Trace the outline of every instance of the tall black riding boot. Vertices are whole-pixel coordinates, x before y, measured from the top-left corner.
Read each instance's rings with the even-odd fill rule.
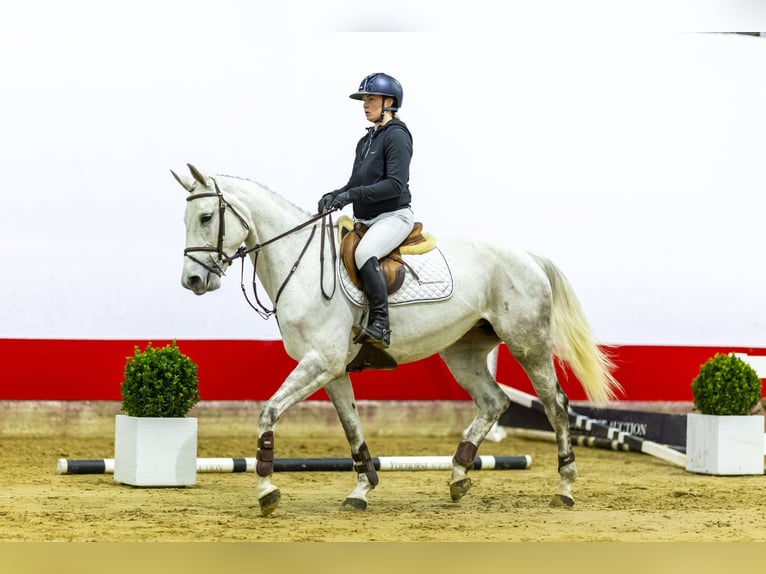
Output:
[[[367,297],[369,306],[369,315],[366,327],[362,328],[360,333],[355,339],[356,343],[366,341],[377,347],[385,349],[390,345],[390,334],[388,308],[388,293],[385,279],[377,257],[370,257],[359,270],[363,289]]]

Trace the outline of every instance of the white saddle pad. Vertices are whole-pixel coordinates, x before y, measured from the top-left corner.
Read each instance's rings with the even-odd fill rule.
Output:
[[[416,255],[402,255],[403,260],[417,273],[417,279],[405,266],[405,278],[401,288],[389,296],[389,306],[438,301],[448,299],[452,296],[454,285],[453,278],[446,259],[437,247],[425,253]],[[358,306],[363,306],[365,299],[363,292],[354,285],[342,261],[338,257],[337,271],[340,284],[344,293],[352,303]]]

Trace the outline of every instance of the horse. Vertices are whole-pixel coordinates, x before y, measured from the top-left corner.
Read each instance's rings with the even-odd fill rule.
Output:
[[[449,483],[451,501],[458,502],[471,488],[470,470],[482,441],[511,402],[487,366],[487,356],[503,342],[528,376],[555,432],[558,458],[559,484],[549,504],[567,509],[574,506],[573,486],[577,473],[568,420],[569,400],[556,378],[555,359],[568,364],[593,405],[603,405],[616,397],[620,389],[609,354],[597,343],[572,286],[560,270],[545,257],[487,239],[441,239],[437,245],[450,265],[455,294],[445,300],[390,307],[392,341],[386,352],[399,365],[439,354],[460,386],[472,397],[477,411],[456,448]],[[275,313],[286,353],[298,363],[263,406],[259,415],[256,466],[256,491],[262,516],[270,515],[279,505],[281,493],[273,481],[275,428],[282,415],[291,407],[324,387],[336,410],[350,449],[357,478],[355,487],[341,504],[341,509],[366,510],[369,493],[380,483],[363,431],[347,366],[360,349],[351,331],[361,312],[345,295],[324,289],[330,278],[337,279],[334,267],[323,260],[338,247],[331,219],[319,242],[313,239],[319,219],[324,223],[331,213],[311,214],[254,180],[228,175],[206,175],[189,163],[190,176],[170,171],[188,194],[185,212],[186,242],[181,280],[183,287],[200,296],[219,288],[224,271],[239,258],[249,257],[254,268],[253,289],[257,278],[274,308],[252,305],[265,317]]]

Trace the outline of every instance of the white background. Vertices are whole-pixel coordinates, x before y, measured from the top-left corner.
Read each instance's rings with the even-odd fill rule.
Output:
[[[184,171],[187,161],[208,173],[232,174],[257,180],[312,212],[320,195],[347,182],[355,143],[366,127],[359,103],[347,98],[366,74],[382,70],[398,78],[406,90],[401,114],[415,136],[411,183],[415,214],[436,237],[481,232],[551,257],[572,281],[598,338],[607,343],[766,346],[763,239],[766,150],[766,38],[693,32],[766,29],[746,22],[748,2],[706,3],[706,13],[690,13],[687,3],[643,3],[631,10],[613,2],[552,2],[496,4],[445,2],[413,9],[411,2],[357,3],[176,2],[19,2],[0,9],[0,168],[0,338],[279,338],[275,321],[264,322],[242,301],[238,273],[231,273],[220,290],[200,298],[181,288],[184,193],[168,170]]]

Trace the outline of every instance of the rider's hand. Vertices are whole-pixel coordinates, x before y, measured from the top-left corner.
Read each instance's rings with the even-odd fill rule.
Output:
[[[318,203],[318,207],[317,209],[318,213],[322,213],[325,210],[329,208],[335,196],[335,192],[329,192],[322,196]]]
[[[341,209],[347,205],[352,202],[352,195],[351,190],[345,191],[339,193],[332,198],[328,206],[333,209]]]

